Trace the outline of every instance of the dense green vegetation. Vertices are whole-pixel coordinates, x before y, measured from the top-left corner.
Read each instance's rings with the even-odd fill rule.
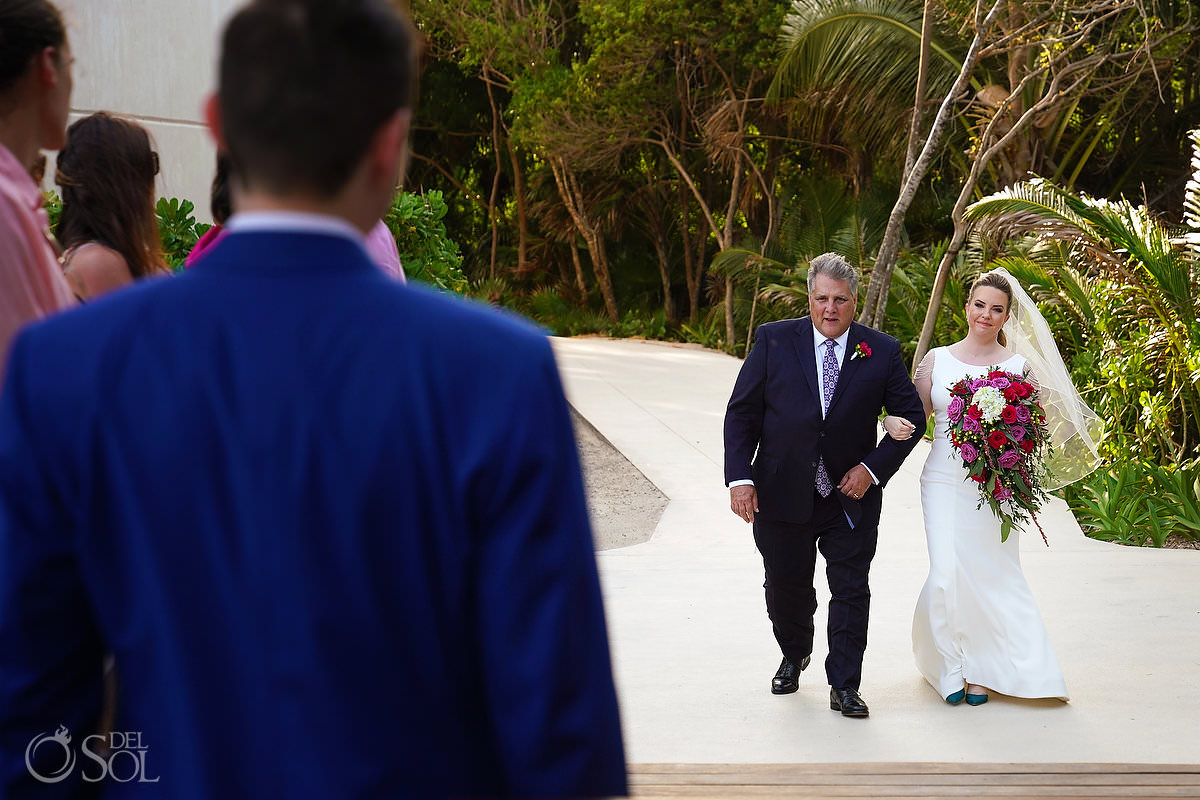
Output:
[[[1200,127],[1200,0],[925,0],[745,0],[413,0],[412,10],[428,46],[407,185],[386,216],[410,276],[526,314],[560,335],[590,333],[688,340],[743,356],[761,322],[807,313],[806,262],[820,252],[838,251],[863,271],[861,319],[899,338],[909,359],[962,335],[966,286],[981,269],[1003,263],[1038,299],[1082,393],[1105,421],[1104,468],[1065,492],[1082,525],[1097,537],[1160,546],[1172,533],[1200,541],[1200,181],[1193,178],[1191,131]],[[177,266],[203,231],[188,200],[158,202],[165,254]]]
[[[429,46],[408,188],[443,192],[446,228],[461,247],[469,292],[535,317],[554,331],[687,339],[742,355],[757,323],[806,312],[805,264],[815,254],[834,249],[864,270],[863,318],[899,338],[909,354],[956,339],[963,326],[964,285],[991,261],[1000,260],[1039,297],[1083,393],[1106,421],[1106,468],[1067,493],[1083,525],[1108,538],[1160,544],[1171,531],[1195,538],[1200,533],[1198,443],[1200,253],[1177,237],[1200,222],[1184,216],[1191,130],[1200,126],[1200,51],[1194,36],[1200,10],[1195,2],[956,0],[750,0],[739,4],[669,0],[416,0],[412,10]]]

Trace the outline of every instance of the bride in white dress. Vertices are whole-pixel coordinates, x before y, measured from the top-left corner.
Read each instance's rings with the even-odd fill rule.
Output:
[[[1000,521],[986,504],[979,509],[979,491],[947,437],[947,410],[950,400],[949,387],[965,376],[980,377],[996,366],[1012,373],[1031,369],[1024,355],[1007,350],[1002,328],[1011,316],[1013,289],[1005,273],[992,272],[979,278],[972,287],[966,308],[968,333],[960,342],[930,351],[917,369],[915,382],[928,414],[935,414],[935,437],[921,476],[922,505],[931,567],[915,609],[912,632],[914,656],[922,675],[948,703],[979,705],[987,701],[988,691],[1024,698],[1069,698],[1062,672],[1020,564],[1018,531],[1015,527],[1006,542],[1001,542]],[[913,432],[910,421],[889,416],[884,424],[892,438],[907,439]],[[1085,420],[1077,426],[1086,433],[1091,421]],[[1029,376],[1038,382],[1036,369]]]

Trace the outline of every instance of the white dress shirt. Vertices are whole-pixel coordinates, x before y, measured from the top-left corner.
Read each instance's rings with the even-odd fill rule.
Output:
[[[826,413],[824,398],[824,382],[823,365],[826,349],[825,343],[828,338],[818,330],[815,323],[812,328],[816,374],[818,385],[818,397],[820,397],[823,419]],[[849,329],[848,329],[835,339],[834,353],[839,367],[839,376],[844,363],[848,343]],[[753,485],[753,480],[749,479],[734,480],[728,484],[729,488],[741,485]],[[879,481],[870,468],[863,464],[874,484],[878,485]]]

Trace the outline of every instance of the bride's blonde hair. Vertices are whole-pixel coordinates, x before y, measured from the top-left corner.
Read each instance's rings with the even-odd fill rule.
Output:
[[[968,304],[978,289],[984,287],[993,288],[1003,292],[1007,299],[1006,311],[1010,314],[1016,313],[1013,307],[1013,293],[1011,285],[1005,277],[996,273],[988,273],[980,276],[971,285],[968,297]],[[998,333],[997,340],[1001,346],[1007,346],[1007,338],[1002,328]]]

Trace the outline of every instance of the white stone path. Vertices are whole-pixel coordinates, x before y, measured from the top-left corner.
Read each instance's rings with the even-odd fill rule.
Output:
[[[806,762],[891,761],[1200,763],[1200,551],[1134,549],[1088,540],[1060,500],[1045,510],[1043,523],[1052,541],[1048,550],[1035,535],[1021,540],[1023,563],[1067,678],[1071,703],[996,698],[982,707],[947,706],[921,678],[913,665],[910,640],[911,613],[927,568],[917,478],[929,445],[921,443],[886,491],[879,546],[872,573],[873,605],[862,692],[872,710],[869,720],[844,719],[830,710],[823,672],[825,591],[822,569],[818,566],[818,639],[813,662],[795,695],[772,696],[768,686],[779,659],[763,604],[761,565],[748,526],[730,513],[722,473],[722,418],[741,361],[719,353],[651,342],[584,338],[553,340],[568,397],[574,407],[671,499],[650,542],[598,554],[630,762]]]

